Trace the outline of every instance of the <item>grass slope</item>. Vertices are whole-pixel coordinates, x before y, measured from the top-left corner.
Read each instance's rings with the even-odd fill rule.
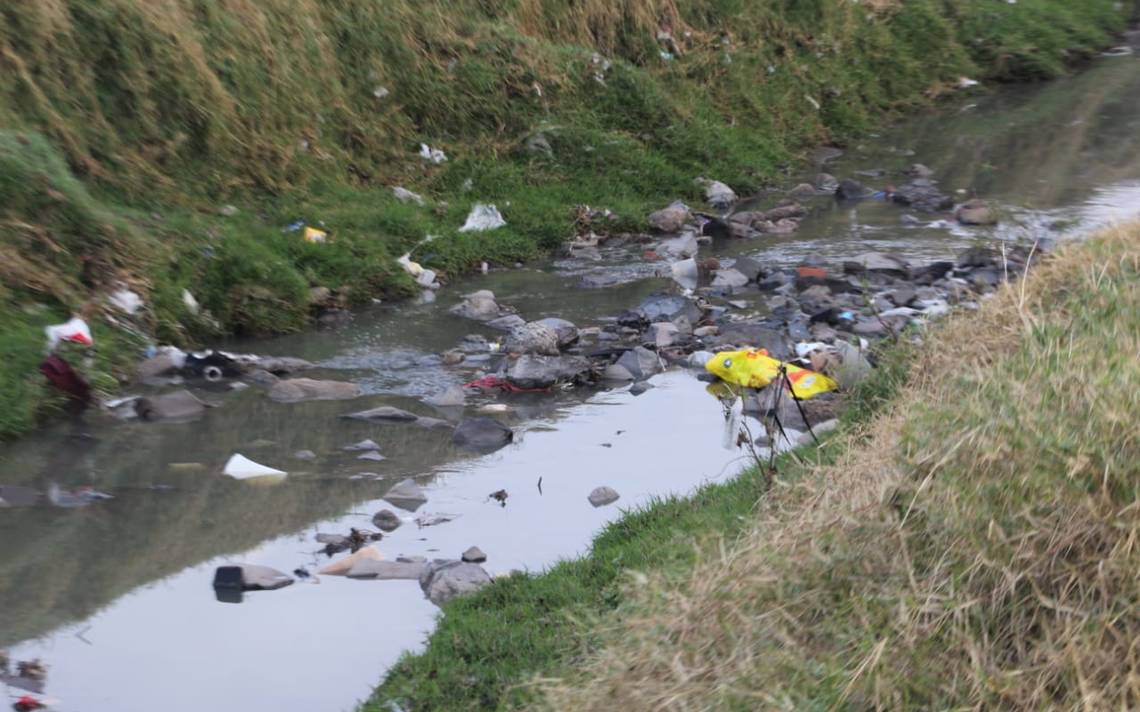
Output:
[[[1140,635],[1140,430],[1140,227],[1132,225],[1065,249],[1035,271],[1024,285],[1012,284],[974,315],[962,315],[936,330],[914,362],[908,383],[845,452],[764,498],[741,538],[728,530],[724,548],[704,546],[696,564],[660,567],[623,592],[624,602],[578,635],[599,645],[560,680],[539,681],[544,709],[1133,709],[1140,705],[1140,666],[1135,645]],[[384,691],[411,687],[401,671]]]
[[[29,332],[40,325],[26,308],[58,320],[77,310],[97,318],[106,293],[121,281],[143,294],[150,307],[135,326],[163,341],[188,344],[225,330],[257,334],[298,329],[309,318],[311,287],[327,287],[345,305],[407,294],[412,284],[392,261],[429,234],[441,237],[416,251],[416,259],[448,274],[485,260],[504,264],[534,256],[573,236],[578,205],[610,208],[619,216],[612,229],[636,229],[650,210],[678,197],[700,203],[695,178],[708,173],[745,193],[777,175],[805,146],[852,135],[886,116],[930,100],[965,75],[1001,79],[1048,78],[1103,45],[1128,17],[1128,8],[1112,0],[1023,0],[1015,5],[982,0],[744,2],[740,0],[428,1],[320,0],[11,0],[0,5],[0,305],[8,332]],[[0,363],[0,409],[35,415],[25,398],[26,364],[20,359]],[[489,234],[461,234],[457,230],[474,202],[497,202],[509,226]],[[324,223],[333,236],[328,244],[309,245],[281,228],[297,219]],[[428,205],[400,204],[389,190],[399,184],[426,195]],[[419,143],[443,148],[451,159],[438,167],[417,157]],[[32,415],[4,421],[0,437],[32,427]],[[186,307],[182,290],[189,290],[206,311],[198,315]],[[240,210],[228,218],[218,213],[228,203]]]
[[[363,710],[386,710],[390,700],[409,710],[537,708],[566,709],[833,709],[959,707],[1123,709],[1140,703],[1134,642],[1140,634],[1140,556],[1134,544],[1140,532],[1140,437],[1135,427],[1140,407],[1140,226],[1111,232],[1054,256],[1022,285],[1012,285],[975,315],[962,315],[937,329],[922,349],[900,346],[852,400],[841,430],[799,464],[785,459],[772,491],[756,472],[636,511],[606,529],[585,558],[561,563],[539,577],[515,575],[470,598],[449,603],[424,653],[403,657]]]

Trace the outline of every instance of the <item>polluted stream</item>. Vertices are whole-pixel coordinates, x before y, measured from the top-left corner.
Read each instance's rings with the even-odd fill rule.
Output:
[[[413,580],[370,581],[316,574],[329,560],[314,536],[376,528],[371,519],[382,508],[397,512],[404,523],[373,546],[389,561],[401,556],[454,559],[473,544],[488,554],[483,567],[493,576],[520,570],[534,572],[587,551],[592,536],[627,509],[731,477],[750,462],[744,452],[725,448],[723,408],[692,369],[675,367],[648,380],[655,387],[635,397],[626,386],[581,387],[544,393],[473,395],[462,408],[433,408],[421,399],[479,377],[480,355],[450,366],[439,357],[474,332],[494,341],[503,334],[448,312],[463,294],[486,288],[528,320],[555,316],[585,327],[602,327],[652,294],[677,290],[650,243],[630,242],[515,270],[465,278],[419,301],[364,310],[343,323],[267,341],[224,345],[235,351],[305,358],[318,366],[303,376],[357,382],[364,395],[353,400],[276,403],[261,388],[187,383],[199,397],[220,404],[189,423],[121,422],[103,414],[57,424],[0,450],[0,486],[80,494],[86,486],[112,497],[78,506],[23,505],[14,494],[0,512],[0,646],[15,660],[41,659],[48,667],[44,693],[55,709],[85,712],[354,709],[402,653],[421,647],[439,612]],[[783,191],[822,172],[863,182],[871,192],[886,190],[915,162],[929,167],[940,189],[960,202],[976,195],[998,204],[1002,220],[996,227],[966,228],[945,214],[926,215],[875,199],[844,203],[823,195],[802,200],[808,211],[796,234],[714,240],[699,253],[728,265],[744,255],[769,266],[834,265],[872,250],[918,262],[948,259],[974,245],[1068,238],[1140,214],[1140,60],[1127,55],[1100,59],[1078,76],[1047,84],[958,97],[939,110],[872,135],[780,185]],[[494,403],[510,407],[491,415],[513,429],[515,442],[483,456],[455,447],[450,430],[344,420],[340,415],[385,405],[452,422]],[[217,598],[212,585],[216,568],[238,562],[306,573],[282,590],[248,592],[238,604]],[[285,480],[269,484],[222,477],[223,466],[234,453],[289,473]],[[412,513],[384,502],[385,491],[407,477],[421,485],[427,501]],[[377,442],[384,460],[362,460],[345,446],[367,438]],[[596,509],[586,498],[599,485],[617,490],[619,501]],[[743,289],[737,309],[762,311],[766,294]],[[755,195],[744,206],[772,207],[784,193]],[[587,339],[590,350],[607,344]]]

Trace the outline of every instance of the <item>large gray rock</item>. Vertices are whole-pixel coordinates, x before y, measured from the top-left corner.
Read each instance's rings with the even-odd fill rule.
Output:
[[[572,382],[588,373],[591,365],[587,359],[581,357],[568,355],[558,356],[524,355],[513,362],[507,370],[506,377],[511,384],[521,389],[545,389],[564,382]]]
[[[564,319],[553,317],[549,317],[537,321],[537,323],[544,325],[554,330],[557,336],[559,348],[566,348],[572,345],[578,341],[580,335],[579,330],[576,325],[569,321]]]
[[[719,210],[727,210],[737,201],[737,194],[727,185],[720,181],[705,179],[698,179],[698,183],[702,185],[705,189],[705,194],[706,202],[711,206]]]
[[[648,323],[668,321],[675,321],[682,316],[686,318],[692,323],[698,322],[701,315],[700,308],[691,300],[678,295],[652,295],[645,300],[633,311]]]
[[[909,265],[901,258],[889,254],[878,252],[868,252],[859,255],[852,259],[845,262],[845,268],[849,271],[856,271],[863,270],[904,277],[908,274]]]
[[[207,405],[185,389],[156,396],[139,398],[135,403],[136,412],[139,417],[146,420],[183,420],[200,416],[206,409]]]
[[[342,449],[346,451],[366,452],[375,451],[379,451],[381,448],[376,442],[370,439],[366,439],[356,443],[345,446]]]
[[[163,352],[140,363],[136,369],[136,379],[145,382],[154,379],[172,375],[180,370],[184,357],[180,358],[174,353]]]
[[[959,222],[965,225],[978,226],[987,226],[997,224],[998,220],[997,214],[989,204],[982,200],[973,199],[958,207],[955,214]]]
[[[931,180],[920,178],[896,189],[891,194],[891,200],[898,204],[904,205],[921,212],[934,212],[948,210],[953,207],[953,199],[939,191]]]
[[[751,279],[737,270],[732,268],[725,268],[714,271],[714,279],[711,286],[715,288],[722,288],[732,290],[746,286]]]
[[[489,321],[503,315],[503,310],[497,302],[493,293],[489,290],[480,290],[464,297],[463,301],[451,308],[451,313],[478,321]]]
[[[427,572],[428,564],[419,562],[408,562],[365,559],[353,564],[346,574],[347,578],[362,579],[389,580],[418,580]]]
[[[660,373],[663,369],[660,359],[656,353],[639,346],[626,351],[617,361],[616,365],[624,368],[631,374],[634,380],[643,380],[655,374]]]
[[[485,322],[488,327],[501,331],[509,332],[526,324],[524,319],[516,314],[510,314]]]
[[[361,396],[361,390],[357,384],[348,382],[302,378],[295,378],[279,381],[272,386],[269,392],[269,398],[277,402],[290,403],[317,400],[347,400]]]
[[[626,382],[634,380],[634,376],[625,368],[618,365],[614,364],[609,366],[604,370],[602,375],[603,379],[609,381]]]
[[[466,394],[462,387],[457,386],[453,386],[440,393],[424,398],[424,402],[435,407],[444,408],[461,407],[466,404]]]
[[[558,356],[560,352],[558,335],[556,331],[548,326],[539,322],[530,322],[512,330],[506,340],[504,346],[507,353],[514,354],[534,354],[552,356]]]
[[[340,415],[341,418],[377,422],[411,422],[417,420],[419,416],[401,409],[389,406],[381,406],[379,407],[354,413]]]
[[[759,324],[740,322],[722,325],[713,343],[720,347],[730,346],[744,348],[766,349],[773,358],[782,359],[789,359],[792,355],[792,349],[787,335],[784,331],[775,329]]]
[[[657,245],[655,250],[660,257],[672,260],[679,260],[695,256],[699,250],[699,244],[694,234],[687,234],[677,237],[662,241]]]
[[[682,203],[676,202],[667,207],[651,213],[646,220],[652,229],[665,233],[672,233],[680,231],[689,217],[689,208]]]
[[[617,491],[610,487],[606,486],[601,486],[592,490],[588,496],[589,503],[596,508],[608,505],[617,501],[620,497]]]
[[[481,452],[490,452],[505,446],[513,441],[513,431],[492,418],[479,416],[463,420],[456,428],[451,440],[457,446]]]
[[[451,561],[436,561],[429,563],[419,580],[421,588],[429,600],[437,606],[442,606],[455,597],[474,593],[492,582],[492,578],[480,565],[461,561],[449,560]]]
[[[413,512],[428,501],[426,495],[416,482],[410,478],[401,481],[384,494],[383,498],[396,507]]]

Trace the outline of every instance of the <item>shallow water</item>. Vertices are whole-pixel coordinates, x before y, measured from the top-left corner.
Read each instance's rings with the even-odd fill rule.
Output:
[[[222,404],[194,423],[174,424],[123,423],[99,419],[58,426],[0,450],[0,485],[92,485],[115,498],[83,509],[13,508],[0,510],[0,642],[17,660],[41,656],[50,666],[47,694],[60,700],[57,709],[86,712],[147,710],[352,709],[402,652],[420,645],[437,612],[412,581],[354,581],[325,576],[278,591],[247,594],[241,606],[216,601],[210,584],[215,566],[235,561],[316,570],[314,534],[366,527],[390,484],[410,475],[426,486],[429,501],[419,512],[460,515],[449,523],[420,529],[411,521],[376,545],[389,559],[401,554],[452,558],[474,543],[489,554],[488,571],[537,570],[586,550],[590,537],[625,508],[733,475],[742,465],[739,452],[723,450],[720,406],[691,375],[678,370],[654,378],[657,388],[635,399],[624,390],[510,397],[518,443],[482,458],[454,449],[447,434],[404,425],[374,425],[340,420],[338,414],[386,403],[441,418],[415,399],[470,379],[472,369],[443,367],[437,355],[469,332],[493,333],[446,313],[461,293],[487,287],[527,317],[562,316],[582,326],[599,324],[669,285],[636,246],[595,261],[557,259],[533,268],[474,277],[440,292],[435,303],[381,306],[356,315],[348,325],[235,347],[316,360],[326,376],[359,381],[369,395],[351,402],[276,405],[255,389],[205,393]],[[832,263],[872,249],[901,253],[920,259],[943,258],[979,241],[1069,236],[1140,213],[1140,58],[1103,59],[1073,79],[961,99],[868,139],[822,169],[841,177],[860,170],[883,169],[889,176],[863,182],[880,188],[915,161],[931,166],[943,190],[997,200],[1009,216],[998,229],[967,229],[925,216],[910,225],[899,207],[871,201],[841,205],[828,198],[815,199],[798,235],[714,244],[712,252],[725,257],[746,254],[788,265],[814,255]],[[224,479],[220,467],[234,451],[291,473],[282,485],[260,486]],[[361,462],[340,448],[368,436],[381,444],[386,462]],[[623,495],[616,505],[594,510],[585,497],[597,485],[611,485]],[[504,487],[510,495],[504,508],[486,496]],[[318,454],[312,463],[292,458],[302,448]],[[779,195],[755,196],[760,205],[774,204]]]

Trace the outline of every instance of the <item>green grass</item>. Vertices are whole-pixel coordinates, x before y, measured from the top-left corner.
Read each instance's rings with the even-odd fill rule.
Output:
[[[410,710],[461,710],[523,708],[535,702],[531,677],[568,673],[597,642],[590,628],[580,624],[610,615],[622,602],[633,571],[687,572],[706,554],[693,544],[711,537],[731,540],[751,528],[756,505],[768,490],[768,479],[753,468],[724,483],[704,486],[691,496],[662,498],[609,524],[595,540],[587,556],[559,563],[541,575],[515,574],[474,595],[449,602],[424,653],[403,656],[362,711],[387,710],[391,700]],[[854,429],[880,411],[907,380],[907,365],[914,355],[910,347],[900,346],[884,355],[883,366],[848,398],[843,419],[845,430]],[[795,480],[808,468],[831,461],[838,449],[830,447],[802,455],[806,461],[802,464],[785,455],[777,463],[780,479]]]
[[[628,586],[612,614],[592,620],[576,634],[595,643],[567,672],[554,666],[545,670],[563,678],[538,683],[531,708],[572,709],[989,709],[1132,709],[1138,702],[1135,642],[1140,634],[1140,558],[1135,543],[1140,533],[1140,435],[1135,427],[1140,404],[1140,226],[1108,231],[1062,252],[973,314],[957,317],[931,334],[911,364],[911,377],[873,421],[865,438],[761,501],[746,533],[721,550],[709,546],[686,572],[669,566],[647,570],[642,586]]]
[[[533,258],[573,236],[576,206],[608,207],[620,217],[614,229],[638,230],[649,212],[677,198],[700,204],[695,178],[706,174],[747,193],[777,178],[812,144],[846,139],[930,99],[964,75],[1010,79],[1050,78],[1105,44],[1129,13],[1112,0],[1024,0],[1015,5],[984,0],[924,0],[866,5],[836,0],[763,3],[717,0],[443,2],[272,0],[234,5],[216,0],[139,3],[128,0],[13,0],[0,7],[0,305],[8,311],[39,303],[64,314],[100,301],[115,280],[127,281],[148,300],[143,329],[159,340],[190,346],[220,333],[264,334],[300,329],[313,314],[309,289],[327,286],[346,306],[408,295],[413,285],[392,261],[430,234],[439,238],[415,252],[415,259],[450,276],[487,261],[504,265]],[[460,234],[458,228],[475,202],[496,202],[509,225],[488,235]],[[297,219],[324,224],[333,237],[328,244],[310,246],[282,228]],[[668,24],[684,52],[665,61],[655,37]],[[401,184],[430,198],[427,207],[399,204],[389,191]],[[452,160],[438,167],[417,158],[420,142],[443,148]],[[525,141],[540,132],[550,141],[551,155],[529,152]],[[194,315],[182,303],[186,288],[206,310]],[[241,210],[230,218],[218,214],[229,203]]]

